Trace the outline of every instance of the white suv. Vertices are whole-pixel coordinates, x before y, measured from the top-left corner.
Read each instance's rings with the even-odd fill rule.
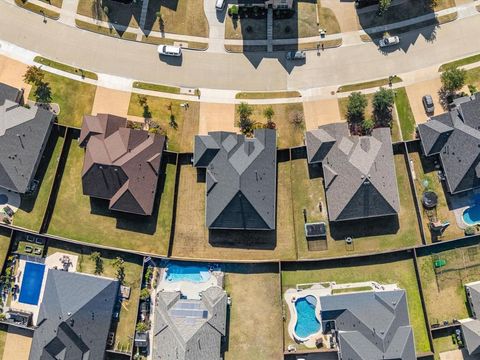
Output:
[[[172,56],[176,56],[178,57],[182,55],[182,53],[181,48],[177,46],[165,45],[159,45],[157,50],[160,55]]]

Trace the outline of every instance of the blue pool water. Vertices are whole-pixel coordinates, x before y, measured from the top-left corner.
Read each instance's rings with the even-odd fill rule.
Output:
[[[26,262],[20,291],[19,302],[27,304],[36,305],[38,304],[39,297],[43,279],[45,265],[31,262]]]
[[[479,223],[480,223],[480,204],[477,204],[473,206],[466,209],[463,214],[463,218],[464,222],[468,225],[475,225]]]
[[[185,262],[170,262],[168,265],[166,280],[174,282],[179,281],[187,281],[191,282],[198,283],[204,282],[209,280],[211,276],[208,264],[200,264]]]
[[[295,331],[296,335],[300,338],[306,338],[315,333],[319,331],[321,326],[315,314],[315,309],[317,301],[315,297],[310,296],[298,299],[295,303],[295,306],[297,314],[297,322],[295,326]]]

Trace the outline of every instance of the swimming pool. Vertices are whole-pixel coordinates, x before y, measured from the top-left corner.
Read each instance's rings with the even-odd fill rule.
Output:
[[[167,267],[166,280],[171,282],[186,281],[197,283],[205,282],[210,279],[211,275],[208,264],[201,264],[185,262],[170,262]]]
[[[24,270],[22,282],[20,291],[19,302],[32,305],[37,305],[38,303],[40,293],[44,274],[45,265],[31,262],[26,262]]]
[[[480,205],[476,203],[476,205],[470,207],[466,209],[463,213],[462,217],[465,224],[472,226],[478,224],[480,224]]]
[[[320,331],[321,326],[316,316],[315,311],[317,300],[314,296],[307,296],[297,300],[295,303],[295,307],[297,315],[297,321],[295,327],[295,333],[299,339],[305,339],[314,334]]]

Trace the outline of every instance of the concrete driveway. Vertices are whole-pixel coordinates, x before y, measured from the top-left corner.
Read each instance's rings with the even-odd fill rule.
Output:
[[[469,356],[466,350],[462,349],[463,350],[456,350],[444,352],[439,354],[440,356],[440,360],[478,360],[479,358],[478,356],[472,357],[474,356]]]
[[[221,11],[217,11],[215,7],[216,3],[216,0],[204,0],[204,9],[205,13],[209,26],[209,47],[207,51],[210,52],[224,53],[225,51],[224,45],[225,29],[225,20],[227,9],[227,5],[228,1],[225,0],[225,8]]]
[[[422,101],[422,97],[427,94],[431,95],[434,101],[435,108],[434,115],[442,114],[444,111],[440,104],[439,99],[438,92],[442,85],[439,77],[435,79],[419,82],[412,85],[406,87],[406,90],[415,119],[416,123],[419,124],[426,122],[429,119],[425,111]]]
[[[209,131],[238,131],[234,124],[235,112],[235,105],[233,104],[205,103],[200,103],[199,126],[199,134],[208,134]]]
[[[1,82],[19,89],[24,87],[24,95],[25,99],[28,99],[28,96],[31,89],[31,85],[27,84],[23,81],[23,76],[27,69],[27,65],[4,56],[0,56],[0,82]]]
[[[304,102],[304,112],[306,127],[307,131],[315,129],[322,125],[331,123],[342,122],[340,115],[338,104],[338,100],[334,97],[333,99]]]
[[[92,110],[92,114],[95,115],[101,113],[106,113],[124,117],[127,117],[128,110],[131,94],[132,93],[127,92],[114,90],[101,87],[97,87]]]
[[[340,26],[341,32],[348,32],[352,31],[359,30],[359,25],[357,13],[355,6],[353,1],[347,2],[336,0],[321,0],[321,6],[326,8],[330,8],[334,13],[338,21]]]

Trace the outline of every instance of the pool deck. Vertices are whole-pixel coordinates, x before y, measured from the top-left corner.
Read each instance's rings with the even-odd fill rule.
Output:
[[[318,332],[311,335],[307,339],[298,337],[295,333],[295,326],[297,322],[297,314],[295,306],[295,302],[299,299],[309,296],[313,296],[318,301],[315,310],[315,314],[318,320],[321,324],[321,315],[320,317],[321,308],[320,297],[327,296],[336,296],[333,293],[334,290],[345,290],[352,289],[352,291],[346,291],[343,293],[355,293],[354,288],[360,288],[371,287],[372,291],[386,291],[400,289],[396,284],[383,285],[372,281],[368,282],[364,282],[340,284],[333,282],[320,283],[300,284],[299,283],[295,289],[287,289],[284,295],[284,298],[290,314],[290,320],[288,324],[288,333],[291,338],[298,343],[300,343],[309,348],[316,348],[317,340],[322,339],[324,344],[329,344],[331,335],[325,334],[322,333],[322,326]]]

